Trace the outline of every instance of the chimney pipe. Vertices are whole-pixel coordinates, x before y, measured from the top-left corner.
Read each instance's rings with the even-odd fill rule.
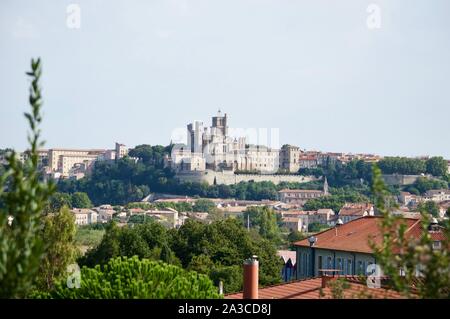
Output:
[[[258,299],[258,293],[259,271],[259,263],[256,256],[252,256],[252,257],[245,260],[243,266],[243,278],[244,284],[243,299]]]

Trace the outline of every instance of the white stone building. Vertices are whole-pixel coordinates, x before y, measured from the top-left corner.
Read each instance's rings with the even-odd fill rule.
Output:
[[[260,145],[248,145],[245,137],[234,138],[229,135],[228,128],[228,119],[227,114],[222,115],[220,111],[217,116],[212,117],[212,123],[211,127],[205,127],[202,122],[196,121],[187,125],[187,144],[175,144],[172,151],[171,156],[166,158],[166,164],[178,172],[211,170],[216,171],[248,171],[264,173],[276,173],[280,167],[279,162],[280,150]]]

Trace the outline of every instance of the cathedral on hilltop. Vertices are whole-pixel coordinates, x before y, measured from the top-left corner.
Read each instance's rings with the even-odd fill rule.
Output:
[[[166,165],[169,166],[178,173],[183,172],[204,171],[209,170],[217,172],[222,171],[267,174],[273,174],[282,170],[293,173],[298,171],[299,167],[295,164],[296,160],[295,157],[299,151],[298,147],[284,146],[281,150],[262,145],[253,145],[247,143],[246,137],[232,137],[229,135],[228,116],[219,110],[217,115],[212,117],[212,122],[210,127],[204,126],[203,122],[195,121],[187,125],[187,139],[186,144],[175,144],[172,151],[171,156],[166,158]]]

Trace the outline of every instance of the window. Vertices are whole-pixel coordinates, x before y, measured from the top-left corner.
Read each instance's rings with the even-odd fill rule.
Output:
[[[310,255],[308,252],[306,255],[307,259],[306,272],[307,275],[311,274],[310,273],[309,269],[310,271],[311,269],[311,262]]]
[[[363,261],[358,261],[358,265],[357,274],[359,275],[363,275],[364,273],[364,268]]]
[[[337,258],[337,269],[341,270],[340,274],[342,274],[343,269],[344,271],[343,266],[343,262],[342,258]]]
[[[433,241],[432,246],[432,248],[437,250],[440,249],[441,249],[441,242],[439,241]]]
[[[348,259],[347,262],[347,268],[346,273],[347,275],[351,275],[353,274],[352,259]]]
[[[307,273],[306,271],[307,265],[306,253],[302,253],[303,262],[302,265],[302,269],[303,267],[302,271],[303,275],[305,275],[306,277]]]
[[[327,267],[328,269],[332,269],[333,268],[332,263],[332,258],[330,255],[327,259]]]
[[[318,270],[323,269],[323,258],[320,254],[318,257],[318,263],[317,268]],[[320,273],[319,274],[320,276]]]

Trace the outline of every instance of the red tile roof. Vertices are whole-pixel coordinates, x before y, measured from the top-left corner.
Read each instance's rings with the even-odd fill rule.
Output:
[[[329,299],[334,298],[329,284],[324,288],[322,288],[322,278],[311,278],[313,279],[300,280],[262,288],[259,288],[259,299]],[[401,299],[406,298],[396,291],[391,289],[383,288],[368,288],[364,280],[354,277],[340,277],[345,279],[349,284],[343,293],[344,298],[349,299],[369,298],[380,299]],[[242,299],[243,295],[242,292],[229,294],[224,297],[227,299]]]
[[[339,212],[339,216],[363,216],[364,212],[369,211],[373,206],[372,204],[366,203],[346,203],[341,209]]]
[[[379,226],[379,222],[382,217],[376,216],[368,216],[359,218],[342,225],[336,228],[336,227],[318,233],[314,235],[317,239],[314,248],[367,253],[373,253],[372,249],[369,244],[369,237],[373,240],[375,244],[380,244],[382,240],[382,235]],[[411,234],[413,234],[412,229],[416,233],[416,229],[420,230],[420,222],[418,219],[408,218],[401,219],[405,222]],[[295,243],[296,246],[310,247],[310,245],[307,238]]]

